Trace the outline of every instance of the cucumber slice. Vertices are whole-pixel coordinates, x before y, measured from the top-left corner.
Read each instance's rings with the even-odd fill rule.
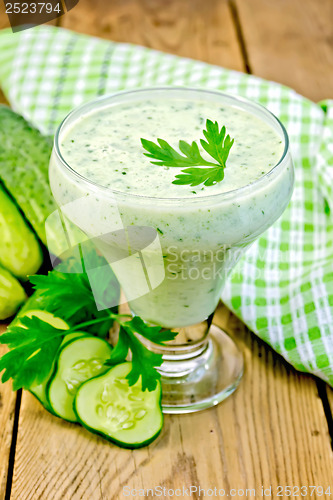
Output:
[[[78,421],[73,409],[74,398],[78,389],[82,383],[97,375],[104,373],[109,368],[103,364],[110,357],[112,348],[106,341],[97,337],[86,335],[85,337],[71,341],[64,346],[59,353],[53,377],[49,381],[47,389],[47,397],[50,405],[54,413],[68,421],[74,422]]]
[[[155,390],[151,392],[141,390],[141,385],[140,381],[130,387],[126,377],[133,365],[129,362],[125,362],[112,368],[106,373],[84,383],[79,389],[75,397],[74,408],[78,421],[89,430],[125,448],[137,448],[147,445],[157,437],[163,427],[163,416],[161,408],[161,387],[159,383]]]
[[[50,371],[48,375],[43,382],[39,385],[35,385],[31,386],[29,390],[40,402],[49,412],[54,413],[50,404],[47,397],[47,386],[52,375],[53,375],[54,371],[55,362],[54,362]],[[65,335],[59,348],[60,349],[68,343],[73,340],[87,335],[85,332],[73,332],[73,333]]]
[[[86,336],[88,336],[87,332],[77,331],[69,334],[65,335],[60,345],[60,349],[66,345],[73,340]]]

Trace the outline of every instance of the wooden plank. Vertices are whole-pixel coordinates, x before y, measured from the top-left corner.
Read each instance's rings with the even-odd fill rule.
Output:
[[[5,11],[5,6],[4,2],[0,2],[0,29],[4,29],[10,27],[10,25],[8,17]]]
[[[270,348],[247,330],[245,326],[224,307],[217,316],[217,323],[239,342],[245,355],[246,371],[242,386],[234,399],[234,418],[239,420],[234,437],[229,436],[227,426],[223,426],[223,418],[220,419],[222,429],[225,434],[225,442],[236,447],[238,456],[242,457],[242,467],[235,475],[235,479],[243,473],[243,477],[254,477],[256,484],[271,484],[273,488],[280,485],[322,484],[328,486],[332,478],[333,457],[325,414],[317,392],[315,379],[309,375],[302,374],[295,370]],[[254,447],[253,440],[257,443]]]
[[[10,449],[11,447],[13,427],[15,411],[16,394],[12,392],[10,383],[4,384],[0,383],[0,498],[1,500],[5,498],[8,470]],[[6,352],[6,348],[0,345],[0,357]],[[5,325],[0,324],[0,335],[5,329]]]
[[[329,0],[322,0],[318,2],[311,0],[231,0],[236,6],[244,38],[250,66],[254,74],[269,79],[277,81],[292,87],[304,95],[315,101],[333,96],[333,52],[332,48],[333,26],[333,2]]]
[[[329,442],[326,421],[321,402],[316,395],[316,386],[312,377],[297,373],[250,333],[226,308],[220,307],[215,318],[215,323],[234,333],[245,355],[246,369],[243,381],[234,395],[215,408],[191,415],[167,416],[161,436],[146,449],[132,451],[120,449],[76,426],[49,415],[29,393],[23,395],[20,417],[13,483],[12,499],[29,499],[78,500],[82,498],[116,500],[123,497],[124,487],[139,489],[160,486],[174,489],[192,485],[204,488],[256,488],[258,492],[262,486],[318,484],[328,486],[332,477],[333,457]]]
[[[159,50],[179,55],[193,58],[234,69],[243,70],[244,66],[236,34],[227,0],[206,0],[204,4],[199,0],[153,0],[116,0],[109,2],[102,0],[83,0],[74,9],[61,18],[61,26],[81,32],[106,38],[121,42],[127,42],[139,44]]]
[[[8,102],[6,98],[1,89],[0,90],[0,104],[8,104]]]

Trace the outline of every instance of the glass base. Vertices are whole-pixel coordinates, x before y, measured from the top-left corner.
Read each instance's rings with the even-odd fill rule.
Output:
[[[214,406],[221,402],[234,392],[238,385],[242,376],[244,364],[243,355],[233,340],[222,330],[212,324],[206,341],[201,349],[190,352],[177,355],[163,355],[164,361],[160,368],[162,388],[162,408],[164,413],[175,414],[194,412]]]

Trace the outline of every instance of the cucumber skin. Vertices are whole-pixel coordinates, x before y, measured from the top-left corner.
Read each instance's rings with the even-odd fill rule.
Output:
[[[164,422],[164,416],[162,412],[162,424],[158,431],[155,435],[148,439],[142,442],[134,444],[125,443],[109,436],[100,431],[94,429],[89,426],[82,421],[79,416],[76,410],[76,395],[73,402],[73,409],[79,424],[90,432],[101,437],[110,442],[122,448],[131,449],[138,449],[147,446],[157,438],[161,432],[163,428]],[[81,385],[79,389],[84,386],[84,384],[104,376],[115,367],[113,366],[106,372],[100,375],[93,377]],[[160,385],[160,396],[159,405],[162,411],[162,391]]]
[[[0,264],[9,271],[17,278],[24,280],[31,274],[35,274],[43,263],[43,256],[38,242],[35,236],[26,223],[18,209],[0,185]]]
[[[139,449],[149,445],[152,442],[158,437],[161,432],[163,428],[164,418],[162,418],[162,425],[158,432],[151,438],[139,444],[135,444],[131,445],[127,443],[122,442],[110,437],[110,436],[106,435],[101,432],[89,427],[80,420],[75,409],[74,409],[77,419],[78,419],[76,423],[80,423],[79,424],[90,432],[101,437],[106,440],[122,448],[135,450],[133,449]]]
[[[52,148],[51,144],[38,130],[34,128],[22,117],[6,106],[0,104],[0,178],[7,189],[23,212],[42,242],[46,245],[45,220],[57,207],[51,192],[48,179],[48,166]],[[55,233],[52,237],[56,248],[57,237]]]
[[[49,312],[56,315],[56,311],[53,310],[52,305],[48,304],[47,303],[39,291],[37,290],[31,295],[18,312],[14,319],[13,319],[10,326],[15,326],[18,322],[21,317],[31,310],[39,309],[46,312]],[[105,321],[105,325],[103,324],[99,328],[97,332],[94,324],[85,329],[85,332],[99,338],[105,339],[114,321],[110,319]],[[75,327],[75,322],[67,319],[64,320],[72,327]]]
[[[48,381],[46,387],[46,395],[47,401],[52,410],[52,413],[59,418],[71,423],[78,423],[78,420],[72,420],[65,418],[57,413],[53,408],[49,396],[49,390],[52,382],[57,373],[58,369],[58,363],[60,355],[63,349],[72,343],[80,339],[81,338],[75,338],[67,342],[63,345],[61,345],[58,351],[55,359],[53,372]],[[111,343],[110,345],[106,340],[99,337],[96,337],[90,334],[86,334],[86,337],[95,339],[98,338],[107,344],[110,348],[110,353],[112,349]],[[75,399],[74,397],[73,404],[73,408]],[[106,372],[104,373],[98,376],[104,375]],[[90,380],[97,377],[92,377]],[[76,413],[74,409],[75,416]]]
[[[24,290],[21,285],[16,278],[12,276],[10,272],[0,266],[0,320],[4,320],[14,315],[19,307],[27,298]]]
[[[139,449],[147,446],[157,438],[161,432],[163,428],[164,421],[164,417],[162,415],[162,423],[161,427],[156,434],[147,440],[137,444],[133,444],[125,443],[109,436],[86,425],[79,417],[76,411],[75,406],[75,401],[74,404],[74,412],[76,416],[77,420],[79,424],[90,432],[101,437],[106,440],[122,448],[129,449]],[[93,377],[96,378],[98,377]]]

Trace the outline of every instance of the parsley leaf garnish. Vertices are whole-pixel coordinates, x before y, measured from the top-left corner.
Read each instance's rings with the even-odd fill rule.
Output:
[[[47,276],[41,275],[30,276],[30,281],[34,286],[35,290],[40,290],[40,296],[47,300],[43,303],[46,304],[52,301],[52,312],[65,320],[70,320],[79,321],[86,318],[86,314],[87,310],[96,309],[94,300],[89,285],[84,277],[77,273],[63,273],[56,271],[51,271]]]
[[[110,312],[105,317],[78,324],[68,330],[59,330],[34,315],[32,318],[24,317],[20,319],[21,325],[9,327],[6,333],[0,335],[0,344],[6,344],[10,347],[10,351],[0,358],[0,373],[5,370],[2,376],[2,382],[6,382],[12,377],[14,390],[22,388],[28,389],[33,384],[42,382],[49,373],[61,342],[64,336],[72,332],[85,330],[88,323],[93,326],[103,321],[113,320],[119,323],[120,328],[118,341],[113,349],[110,359],[105,363],[111,366],[125,361],[129,351],[131,352],[132,370],[127,376],[130,385],[135,384],[141,376],[142,390],[154,390],[161,374],[155,369],[163,363],[162,355],[151,351],[144,346],[137,337],[138,334],[156,343],[163,345],[165,341],[173,339],[178,333],[156,327],[147,326],[141,319],[137,317],[124,321],[124,316],[129,318],[129,315],[123,315]]]
[[[132,369],[126,377],[128,379],[129,385],[133,385],[141,378],[142,391],[146,390],[151,391],[155,389],[158,381],[160,378],[160,373],[155,369],[163,363],[162,355],[153,352],[148,349],[138,340],[133,332],[125,326],[122,331],[126,331],[130,344],[130,348],[132,355]]]
[[[51,312],[67,321],[70,325],[70,330],[59,330],[36,316],[29,317],[25,316],[20,317],[19,323],[10,325],[5,333],[0,336],[0,344],[7,344],[10,349],[5,355],[0,358],[0,374],[2,371],[2,383],[12,378],[14,391],[21,388],[29,389],[32,385],[41,383],[49,374],[64,335],[77,331],[90,331],[100,336],[103,330],[105,337],[112,323],[116,321],[120,325],[119,337],[107,364],[112,365],[125,361],[130,351],[133,368],[127,377],[131,386],[141,378],[142,390],[153,391],[161,376],[155,368],[162,364],[162,355],[148,350],[138,337],[142,336],[158,345],[174,339],[177,333],[166,330],[159,326],[149,326],[140,318],[125,314],[119,314],[116,308],[109,308],[97,312],[93,291],[89,286],[89,281],[86,273],[78,272],[83,268],[72,263],[69,265],[62,263],[60,270],[65,271],[69,269],[74,272],[65,273],[54,270],[46,276],[36,275],[29,279],[33,283],[43,309]],[[112,276],[106,272],[100,274],[99,279],[100,288],[108,293],[119,294],[119,289]],[[111,285],[113,291],[108,290]]]
[[[203,166],[203,165],[216,166],[216,163],[206,161],[201,155],[197,143],[193,141],[192,145],[182,140],[179,141],[179,149],[184,155],[184,156],[180,154],[165,141],[161,139],[157,139],[159,146],[153,142],[142,138],[141,140],[142,146],[150,153],[144,153],[145,156],[160,160],[158,161],[151,161],[152,164],[161,166],[174,167]]]
[[[176,175],[176,179],[171,183],[175,184],[196,186],[200,184],[207,186],[211,186],[223,180],[224,176],[224,171],[230,150],[234,142],[226,132],[225,126],[220,128],[217,122],[213,122],[207,118],[206,123],[206,128],[203,132],[205,139],[200,139],[200,143],[202,147],[216,162],[209,161],[204,158],[200,152],[198,144],[194,141],[191,144],[183,140],[179,140],[179,149],[182,154],[177,151],[163,139],[158,138],[157,143],[141,138],[142,147],[147,151],[144,155],[155,160],[150,163],[160,166],[184,168],[183,173]],[[193,168],[195,167],[209,167],[207,168]]]
[[[206,120],[206,130],[203,130],[203,133],[206,139],[206,142],[201,138],[200,142],[202,146],[208,154],[214,158],[221,166],[225,167],[226,162],[231,148],[234,142],[234,139],[231,139],[229,135],[226,135],[226,128],[224,125],[219,131],[219,126],[217,122],[213,122],[210,120]]]
[[[160,373],[155,369],[163,363],[162,356],[149,350],[139,341],[131,327],[130,321],[122,324],[119,333],[119,339],[111,355],[111,358],[105,364],[113,366],[115,364],[125,361],[130,349],[131,353],[132,369],[126,378],[128,379],[130,385],[134,385],[139,379],[141,377],[142,390],[153,391],[156,387],[157,382],[160,378]]]
[[[196,186],[202,184],[202,183],[207,186],[211,186],[217,183],[222,181],[224,177],[224,169],[220,167],[215,167],[213,168],[189,168],[182,170],[183,174],[176,175],[176,179],[173,184],[181,185],[185,185]]]
[[[54,358],[64,335],[65,331],[57,329],[36,317],[22,317],[20,326],[9,327],[7,331],[0,336],[0,344],[6,344],[10,347],[10,351],[0,358],[0,373],[5,370],[2,378],[2,382],[6,382],[9,378],[13,378],[13,391],[22,388],[28,388],[35,383],[40,384],[50,372]]]
[[[81,252],[81,260],[71,257],[60,265],[46,276],[42,275],[31,276],[30,280],[37,292],[42,307],[65,320],[70,326],[93,319],[105,318],[105,310],[97,310],[95,297],[91,290],[98,290],[100,299],[107,305],[104,309],[109,309],[108,304],[117,304],[120,292],[119,285],[111,268],[104,257],[97,255],[96,250],[91,249],[84,252],[84,259]],[[110,318],[102,323],[95,324],[91,327],[89,326],[85,329],[101,337],[105,337],[113,322]],[[116,312],[116,307],[110,309]]]
[[[113,365],[125,361],[129,350],[131,351],[132,359],[132,369],[127,377],[130,385],[135,384],[141,375],[142,390],[148,389],[150,391],[155,390],[157,381],[160,379],[160,374],[154,369],[162,364],[162,355],[151,351],[144,346],[137,337],[136,333],[156,344],[162,345],[166,342],[174,339],[178,332],[176,332],[164,329],[159,326],[148,326],[140,317],[136,316],[130,320],[122,323],[119,333],[119,338],[115,348],[112,353],[110,360],[105,364]]]
[[[126,323],[127,326],[131,327],[131,329],[144,337],[154,343],[158,344],[163,345],[164,342],[170,341],[174,339],[177,333],[166,329],[164,329],[160,326],[148,326],[140,317],[136,316]]]

